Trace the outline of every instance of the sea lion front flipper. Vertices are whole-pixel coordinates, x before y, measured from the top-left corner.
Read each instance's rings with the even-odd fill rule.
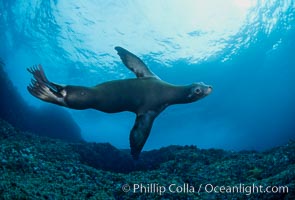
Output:
[[[144,62],[139,58],[138,57],[127,50],[121,47],[115,47],[115,49],[120,57],[125,66],[131,70],[133,72],[134,72],[137,77],[137,78],[148,77],[154,77],[159,79],[159,77],[157,76],[152,72],[150,70]]]
[[[130,140],[131,154],[135,160],[137,160],[142,149],[150,133],[153,123],[153,122],[157,115],[157,113],[152,111],[148,111],[147,113],[137,115],[135,123],[131,131],[130,136]]]

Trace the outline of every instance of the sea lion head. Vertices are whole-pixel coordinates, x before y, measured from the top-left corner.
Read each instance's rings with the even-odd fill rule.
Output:
[[[211,93],[213,89],[212,86],[204,84],[203,82],[198,82],[200,83],[193,83],[190,87],[190,92],[188,96],[189,100],[192,102],[193,102],[205,97]]]

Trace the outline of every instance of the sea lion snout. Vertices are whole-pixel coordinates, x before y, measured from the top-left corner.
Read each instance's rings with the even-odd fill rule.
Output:
[[[201,92],[202,90],[204,95],[208,95],[212,92],[213,88],[211,85],[207,85],[203,82],[199,82],[195,84],[194,85],[196,86],[195,91],[196,94],[200,94]]]
[[[193,83],[191,86],[190,94],[188,95],[189,101],[189,102],[193,102],[205,97],[211,93],[213,89],[212,90],[212,86],[204,84],[203,82],[199,82],[197,83]]]
[[[207,90],[205,92],[206,95],[208,95],[212,92],[213,88],[213,87],[209,85],[207,88]]]

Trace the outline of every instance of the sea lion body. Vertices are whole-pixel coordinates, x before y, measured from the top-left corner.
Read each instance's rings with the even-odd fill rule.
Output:
[[[127,50],[120,47],[116,47],[117,52],[125,66],[135,74],[137,78],[121,80],[116,80],[102,83],[93,87],[75,86],[68,85],[64,86],[49,81],[46,76],[41,65],[34,67],[28,68],[28,71],[33,74],[32,84],[28,86],[28,91],[34,96],[44,101],[56,104],[62,106],[80,110],[92,108],[107,113],[114,113],[126,111],[132,112],[136,114],[136,119],[133,127],[130,133],[130,141],[131,153],[134,159],[137,159],[149,135],[155,118],[169,105],[194,102],[210,94],[213,87],[200,83],[194,83],[190,85],[182,86],[173,85],[163,81],[156,75],[144,64],[142,60]]]
[[[67,86],[65,87],[67,94],[65,98],[65,102],[68,107],[76,109],[86,109],[91,108],[108,113],[115,113],[125,111],[135,112],[136,114],[143,113],[149,110],[162,110],[169,105],[183,103],[190,100],[183,97],[188,96],[190,92],[189,86],[176,86],[154,78],[149,77],[147,78],[119,80],[106,82],[93,87]]]

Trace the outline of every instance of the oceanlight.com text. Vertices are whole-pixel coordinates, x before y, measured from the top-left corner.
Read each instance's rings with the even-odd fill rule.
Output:
[[[122,185],[122,191],[127,193],[128,192],[146,194],[155,194],[162,195],[165,193],[174,193],[178,194],[183,193],[195,193],[199,194],[204,193],[220,193],[224,194],[237,193],[243,194],[248,196],[252,194],[263,193],[261,194],[278,193],[288,193],[289,191],[288,186],[268,186],[252,184],[253,185],[246,185],[241,183],[236,185],[231,186],[223,185],[216,185],[208,183],[209,184],[200,184],[192,185],[187,183],[181,184],[174,184],[162,185],[158,183],[143,184],[143,183],[127,184]]]

